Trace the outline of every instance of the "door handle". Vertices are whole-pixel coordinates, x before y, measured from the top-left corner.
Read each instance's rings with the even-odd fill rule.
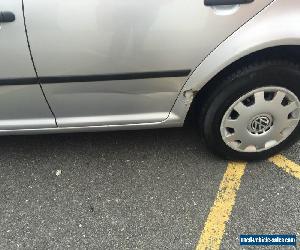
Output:
[[[0,14],[0,23],[4,23],[13,22],[15,21],[15,16],[13,12],[5,11],[1,11]]]
[[[207,6],[211,6],[224,5],[230,5],[247,4],[252,2],[255,0],[204,0],[204,4]]]

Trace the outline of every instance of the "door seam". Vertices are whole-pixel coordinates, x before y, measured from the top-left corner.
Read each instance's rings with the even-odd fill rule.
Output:
[[[27,44],[30,56],[30,57],[34,70],[37,80],[37,84],[38,84],[40,88],[46,102],[48,106],[50,111],[52,114],[54,118],[56,127],[58,127],[57,120],[55,115],[53,111],[42,87],[40,78],[37,72],[37,69],[34,61],[32,52],[29,40],[29,38],[26,23],[25,13],[24,0],[22,0],[22,7],[23,19]]]

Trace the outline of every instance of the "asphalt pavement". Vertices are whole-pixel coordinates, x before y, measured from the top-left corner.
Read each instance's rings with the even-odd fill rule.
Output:
[[[213,204],[228,163],[210,153],[200,141],[199,137],[194,130],[186,129],[170,129],[74,134],[1,137],[0,144],[0,249],[181,249],[195,249],[210,210]],[[239,235],[247,233],[260,234],[297,234],[300,238],[300,181],[267,161],[248,164],[236,197],[236,201],[221,244],[221,249],[239,249]],[[281,154],[296,163],[300,164],[300,142]]]

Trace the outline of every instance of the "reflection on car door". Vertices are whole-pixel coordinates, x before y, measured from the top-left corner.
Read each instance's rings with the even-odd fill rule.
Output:
[[[0,9],[2,13],[0,21],[0,53],[1,57],[0,64],[0,130],[32,129],[39,128],[50,128],[56,126],[54,118],[47,104],[37,80],[33,65],[31,60],[27,42],[23,18],[22,7],[22,0],[1,0]]]

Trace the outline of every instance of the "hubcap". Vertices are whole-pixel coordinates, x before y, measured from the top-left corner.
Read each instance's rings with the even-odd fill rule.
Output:
[[[249,126],[248,129],[252,134],[262,134],[266,132],[271,128],[273,121],[273,119],[271,115],[265,114],[259,114],[250,120]]]
[[[254,90],[239,98],[236,102],[231,105],[223,117],[220,129],[223,140],[228,146],[237,151],[244,152],[258,152],[266,150],[278,145],[283,141],[294,131],[298,124],[300,119],[300,102],[296,95],[289,90],[284,88],[274,87],[262,87]]]

